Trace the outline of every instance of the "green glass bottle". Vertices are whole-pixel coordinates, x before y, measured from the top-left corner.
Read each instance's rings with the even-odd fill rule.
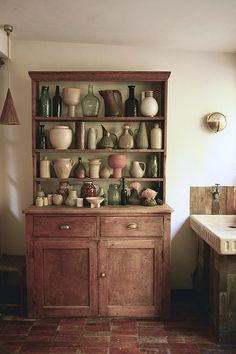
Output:
[[[88,87],[88,93],[82,100],[82,104],[83,116],[98,116],[99,111],[100,103],[99,99],[93,94],[93,85],[89,84]]]
[[[49,117],[51,113],[51,102],[49,94],[49,86],[42,86],[41,91],[41,95],[39,101],[39,115],[42,117]]]

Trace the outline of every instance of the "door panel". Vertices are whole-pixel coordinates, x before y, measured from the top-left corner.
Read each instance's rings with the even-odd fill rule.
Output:
[[[159,314],[161,309],[161,240],[135,240],[113,241],[105,240],[100,242],[100,278],[99,282],[100,292],[100,311],[102,315],[153,316]]]
[[[97,245],[95,241],[35,241],[35,272],[37,313],[42,316],[53,316],[64,315],[69,316],[97,314],[97,276]]]

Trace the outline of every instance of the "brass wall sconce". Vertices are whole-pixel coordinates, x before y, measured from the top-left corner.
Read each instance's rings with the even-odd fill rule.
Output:
[[[206,120],[207,127],[213,132],[217,133],[217,132],[221,131],[226,127],[227,123],[227,119],[225,115],[219,112],[214,112],[207,115]]]

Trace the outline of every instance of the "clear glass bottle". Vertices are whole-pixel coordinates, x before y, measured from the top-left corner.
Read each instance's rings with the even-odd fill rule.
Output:
[[[77,166],[75,168],[74,174],[75,178],[77,178],[82,179],[86,177],[86,170],[82,161],[82,158],[80,157],[79,156]]]
[[[88,87],[88,93],[82,100],[82,104],[83,116],[98,116],[99,111],[100,103],[99,99],[93,94],[93,85],[89,84]]]
[[[120,205],[120,188],[119,184],[110,184],[108,190],[108,204],[111,205]]]
[[[41,95],[39,101],[39,115],[43,117],[49,117],[51,113],[51,102],[49,94],[49,86],[42,86],[41,91]]]
[[[62,99],[60,95],[60,90],[58,85],[57,85],[55,90],[55,94],[53,98],[53,113],[52,111],[53,117],[60,117],[61,115]]]
[[[44,129],[45,125],[39,125],[39,132],[37,138],[37,148],[40,149],[46,149],[47,147],[47,138],[44,132]]]
[[[148,171],[148,177],[153,178],[157,178],[158,176],[158,162],[157,157],[156,155],[152,155],[149,162]]]
[[[138,116],[138,100],[135,98],[134,93],[135,86],[134,85],[130,85],[128,86],[129,90],[129,96],[127,100],[125,102],[125,116],[128,117],[134,117]]]

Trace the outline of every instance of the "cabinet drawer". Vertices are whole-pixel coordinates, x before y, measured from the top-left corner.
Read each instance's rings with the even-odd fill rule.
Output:
[[[134,236],[152,237],[163,236],[163,217],[159,216],[158,217],[150,216],[127,216],[123,217],[119,216],[120,217],[101,217],[101,236],[124,237]]]
[[[71,237],[96,237],[96,217],[91,216],[91,217],[60,217],[57,216],[53,217],[52,216],[48,217],[43,217],[34,217],[33,228],[33,236],[40,236]]]

